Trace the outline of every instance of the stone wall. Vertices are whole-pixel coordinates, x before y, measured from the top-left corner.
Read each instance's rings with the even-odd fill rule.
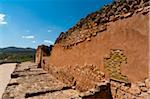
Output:
[[[86,16],[88,17],[83,18],[76,24],[72,27],[66,32],[62,32],[58,38],[57,39],[55,43],[60,43],[63,47],[68,48],[82,42],[86,40],[90,40],[91,37],[95,36],[102,31],[106,30],[107,28],[107,23],[112,22],[114,22],[120,19],[122,19],[130,17],[135,13],[140,11],[143,10],[143,7],[147,7],[149,4],[150,3],[149,0],[114,0],[113,3],[104,6],[100,9],[95,12],[94,12],[90,14]]]
[[[113,81],[114,80],[110,81],[111,94],[112,92],[113,99],[149,99],[150,97],[150,79],[148,78],[147,78],[142,81],[135,83],[129,83],[127,84],[119,82]]]
[[[98,68],[98,71],[101,71],[105,73],[105,78],[110,78],[110,75],[105,68],[104,59],[107,58],[111,58],[110,53],[111,49],[118,49],[123,51],[126,56],[127,60],[127,63],[122,63],[124,64],[117,65],[120,71],[117,73],[121,73],[121,75],[125,75],[129,82],[134,82],[141,81],[145,79],[145,77],[148,77],[148,39],[149,27],[148,23],[149,17],[149,13],[145,14],[144,14],[147,10],[147,8],[143,8],[145,9],[140,12],[136,13],[130,17],[113,22],[111,22],[107,25],[107,29],[106,30],[99,33],[94,37],[91,37],[90,40],[87,40],[83,42],[73,46],[72,47],[67,49],[61,46],[59,43],[54,46],[50,56],[49,59],[47,67],[45,67],[49,72],[50,73],[54,75],[64,82],[74,84],[75,81],[76,83],[76,88],[80,89],[81,90],[86,90],[95,86],[96,85],[92,82],[96,82],[95,78],[97,79],[99,75],[100,74],[94,74],[97,76],[93,76],[92,71],[91,69],[89,72],[89,76],[84,76],[85,71],[80,68],[82,68],[86,65],[94,66],[94,69]],[[80,71],[76,71],[78,66]],[[90,69],[91,68],[87,66],[84,68],[86,68]]]
[[[101,11],[105,13],[100,14],[101,17],[97,17],[98,13],[93,13],[89,15],[73,28],[69,29],[66,34],[62,32],[56,41],[52,51],[50,57],[42,57],[41,61],[42,68],[47,71],[61,81],[71,86],[74,86],[78,91],[85,92],[93,88],[97,87],[99,83],[106,79],[110,80],[111,88],[111,92],[114,98],[120,98],[124,94],[129,94],[128,98],[133,97],[142,97],[143,92],[141,88],[139,93],[137,95],[132,92],[134,86],[137,82],[141,82],[148,78],[148,56],[149,48],[148,50],[149,17],[149,11],[150,7],[147,0],[130,0],[129,4],[125,3],[120,0],[119,3],[114,3],[116,4],[104,7]],[[99,19],[100,24],[96,24],[89,21],[95,17]],[[110,13],[112,8],[117,9],[116,11],[112,12],[112,14],[116,13],[117,10],[119,14],[112,15]],[[128,87],[129,90],[124,91],[124,88],[122,91],[122,87]],[[96,97],[96,93],[94,97],[92,94],[91,98]],[[145,94],[149,94],[147,89]],[[86,27],[88,24],[88,28]],[[117,83],[119,86],[118,88]],[[115,86],[112,85],[115,84]]]
[[[50,51],[52,50],[52,46],[49,47],[44,45],[39,45],[36,51],[36,61],[35,61],[39,66],[40,67],[43,65],[40,63],[46,63],[43,61],[46,61],[42,59],[45,57],[50,56]]]
[[[105,69],[109,74],[110,75],[110,79],[119,80],[117,81],[124,82],[128,82],[128,80],[127,76],[123,75],[121,71],[121,65],[124,64],[122,63],[127,64],[127,58],[123,51],[119,49],[111,49],[110,52],[110,56],[109,57],[105,57],[104,60],[104,65]]]
[[[95,65],[90,64],[86,64],[82,66],[78,65],[70,66],[63,66],[58,68],[58,67],[51,65],[49,65],[48,70],[49,73],[53,75],[58,79],[62,81],[67,84],[72,85],[70,86],[75,86],[76,88],[77,89],[81,91],[87,91],[87,90],[92,88],[98,85],[96,84],[100,82],[101,82],[102,79],[104,79],[104,75],[105,76],[103,72],[101,72],[98,68],[97,69]]]

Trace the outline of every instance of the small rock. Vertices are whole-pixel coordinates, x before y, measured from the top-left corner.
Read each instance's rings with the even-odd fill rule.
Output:
[[[130,88],[126,86],[121,86],[121,90],[126,91]]]
[[[91,41],[91,38],[87,38],[87,41]]]
[[[138,82],[138,86],[141,87],[145,87],[145,83],[141,82]]]
[[[142,8],[138,8],[140,9],[137,9],[136,13],[140,12],[144,9]]]
[[[150,9],[150,6],[148,6],[143,9],[146,10]]]
[[[142,14],[145,15],[150,11],[148,10],[144,11],[143,10]]]
[[[128,93],[126,93],[123,95],[123,99],[131,99],[132,95]]]
[[[150,89],[149,88],[147,92],[148,92],[149,95],[150,93]]]
[[[120,83],[116,83],[116,87],[120,88],[121,86],[121,84]]]
[[[72,86],[72,89],[76,89],[76,87],[74,86]]]
[[[104,79],[100,80],[104,83],[102,84],[108,84],[110,82],[108,80]]]
[[[141,90],[140,90],[139,86],[135,85],[137,84],[132,84],[130,89],[128,91],[133,94],[135,95],[140,94]]]
[[[115,98],[119,99],[123,99],[122,98],[125,93],[125,92],[121,90],[117,90],[117,97]]]
[[[117,83],[113,81],[110,82],[112,87],[116,87],[117,85]]]
[[[95,36],[97,35],[97,34],[96,32],[91,35]]]
[[[120,18],[120,15],[115,15],[115,18]]]
[[[128,13],[127,13],[123,15],[125,19],[126,18],[132,16],[132,13],[130,12]]]
[[[146,87],[149,88],[150,88],[150,79],[146,79],[145,82]]]
[[[116,20],[115,16],[110,16],[109,21],[115,21]]]
[[[96,92],[97,92],[101,89],[98,87],[96,88],[89,89],[89,90],[91,93]]]
[[[105,77],[105,73],[101,71],[99,71],[99,74],[103,77]]]
[[[139,96],[143,97],[148,96],[149,96],[148,93],[144,92],[142,92]],[[147,98],[146,97],[146,99],[147,99]]]
[[[140,87],[141,91],[146,92],[147,92],[148,89],[145,87]]]
[[[14,97],[14,94],[10,93],[10,97]]]
[[[89,91],[84,92],[80,93],[80,95],[78,96],[82,97],[91,95],[93,94]]]
[[[121,86],[125,86],[125,83],[121,83]]]

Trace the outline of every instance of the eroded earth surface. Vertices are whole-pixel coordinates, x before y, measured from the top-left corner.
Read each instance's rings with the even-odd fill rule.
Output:
[[[22,99],[26,98],[31,99],[57,99],[61,97],[61,99],[66,99],[73,98],[80,99],[80,97],[78,97],[78,91],[73,89],[70,87],[54,78],[52,75],[48,74],[43,70],[41,68],[37,68],[37,65],[34,63],[33,63],[28,62],[24,63],[17,65],[15,71],[11,74],[11,78],[12,78],[9,83],[6,89],[4,94],[3,95],[2,99]]]

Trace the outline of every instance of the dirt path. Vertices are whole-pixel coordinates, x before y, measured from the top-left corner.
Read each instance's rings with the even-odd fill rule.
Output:
[[[0,65],[0,99],[1,99],[2,95],[5,90],[6,87],[9,82],[10,78],[11,80],[10,76],[11,74],[14,70],[16,66],[16,63],[7,63],[9,64],[4,64]]]

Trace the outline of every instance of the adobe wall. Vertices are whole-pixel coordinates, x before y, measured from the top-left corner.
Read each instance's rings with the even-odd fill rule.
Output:
[[[50,52],[52,48],[52,46],[49,47],[44,45],[40,45],[37,47],[36,54],[36,60],[35,61],[38,65],[40,67],[45,66],[42,64],[45,64],[45,58],[44,57],[50,56]],[[44,60],[43,61],[43,59],[44,59]],[[47,61],[47,63],[48,63],[48,62]]]
[[[84,90],[88,89],[87,86],[91,88],[94,87],[93,81],[94,82],[99,81],[103,78],[101,76],[100,79],[93,75],[97,75],[95,71],[92,69],[87,72],[95,72],[90,76],[92,77],[84,75],[80,72],[86,72],[86,69],[83,68],[88,66],[99,69],[99,71],[102,71],[106,73],[104,74],[109,74],[105,71],[107,71],[104,67],[104,59],[106,58],[110,58],[110,53],[111,49],[116,49],[121,50],[126,57],[127,58],[127,62],[126,63],[122,63],[120,68],[121,70],[121,74],[127,76],[128,80],[128,81],[135,82],[144,80],[148,75],[148,49],[149,51],[148,44],[149,22],[148,23],[149,17],[149,13],[145,14],[140,13],[136,14],[135,14],[131,17],[123,19],[118,20],[114,22],[111,22],[107,24],[107,29],[104,31],[99,33],[94,37],[90,38],[90,40],[87,40],[74,46],[69,49],[64,49],[61,45],[57,44],[53,47],[51,54],[49,58],[48,68],[49,72],[54,74],[56,76],[62,80],[66,82],[74,82],[81,90],[84,86]],[[79,71],[77,75],[77,70],[74,69],[79,68]],[[94,79],[97,78],[97,80]]]

